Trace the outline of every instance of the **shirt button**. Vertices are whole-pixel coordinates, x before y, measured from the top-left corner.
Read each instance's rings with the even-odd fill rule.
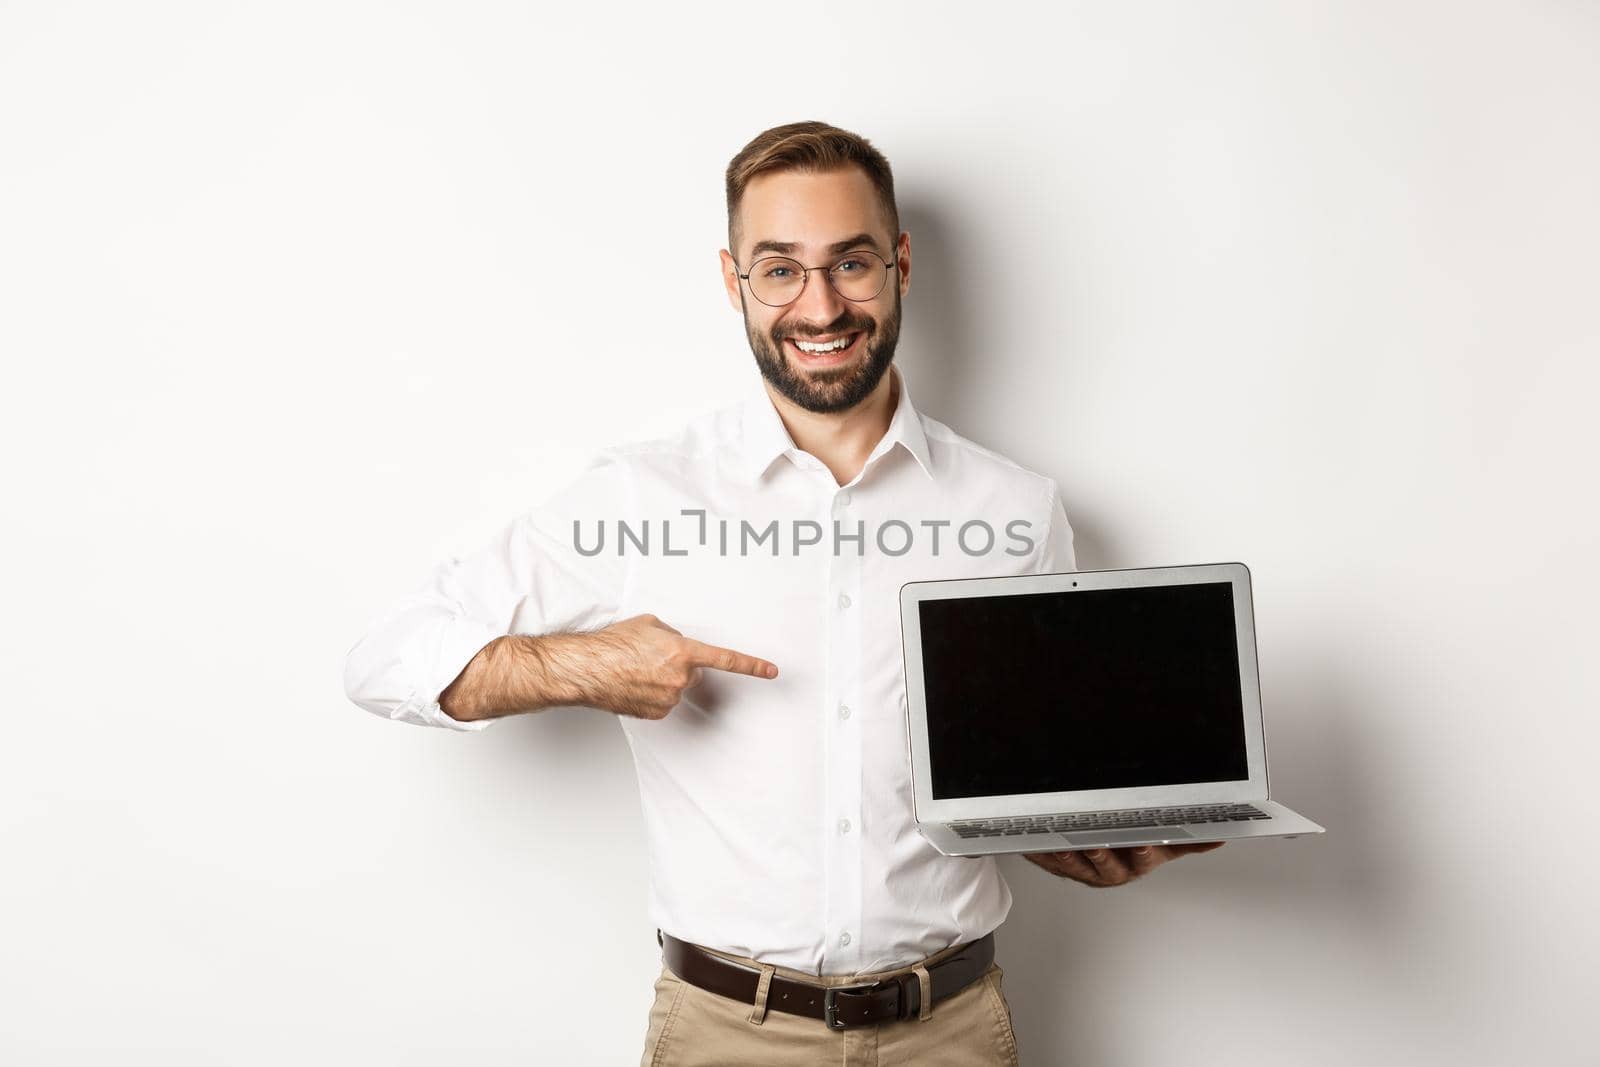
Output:
[[[841,608],[849,608],[851,601],[848,595],[841,593],[838,599],[838,603]]]
[[[851,714],[851,710],[847,705],[841,704],[838,710],[838,714],[841,720],[847,720]]]
[[[839,821],[838,826],[840,834],[848,834],[851,829],[851,821],[847,818],[841,818]]]
[[[848,946],[851,941],[851,936],[848,931],[844,931],[840,935],[839,941],[842,946]]]
[[[840,505],[848,505],[851,500],[851,494],[847,491],[843,491],[838,494],[837,500]]]

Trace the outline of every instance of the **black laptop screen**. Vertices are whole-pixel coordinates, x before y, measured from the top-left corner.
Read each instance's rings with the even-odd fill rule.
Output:
[[[1225,581],[1181,585],[923,600],[919,604],[932,792],[936,799],[1244,780],[1248,777],[1232,584]]]

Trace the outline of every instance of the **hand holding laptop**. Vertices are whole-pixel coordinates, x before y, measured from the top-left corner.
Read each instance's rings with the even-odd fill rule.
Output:
[[[1024,853],[1028,860],[1055,875],[1069,878],[1093,887],[1108,887],[1122,885],[1181,855],[1211,851],[1221,847],[1228,842],[1219,841],[1191,844],[1165,845],[1149,845],[1124,848]]]

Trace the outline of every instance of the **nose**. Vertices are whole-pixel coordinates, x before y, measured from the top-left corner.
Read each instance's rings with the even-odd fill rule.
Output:
[[[824,325],[835,321],[845,309],[845,300],[834,290],[826,268],[809,271],[801,294],[790,307],[790,315],[817,325]]]

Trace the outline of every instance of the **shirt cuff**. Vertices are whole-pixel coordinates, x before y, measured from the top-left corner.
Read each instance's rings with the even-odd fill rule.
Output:
[[[504,634],[494,628],[465,616],[456,616],[442,630],[439,649],[433,659],[435,667],[429,689],[416,691],[400,708],[396,716],[423,724],[464,731],[481,731],[496,721],[495,717],[466,721],[453,718],[440,707],[439,697],[484,647]]]

